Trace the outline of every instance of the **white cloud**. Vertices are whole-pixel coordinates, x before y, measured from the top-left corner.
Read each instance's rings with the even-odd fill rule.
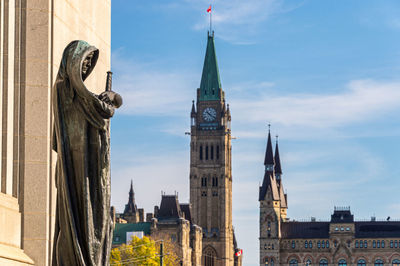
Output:
[[[264,123],[268,121],[274,124],[278,124],[285,127],[311,127],[311,130],[318,129],[324,130],[360,122],[371,121],[377,118],[381,115],[400,107],[400,83],[396,82],[380,82],[372,80],[358,80],[350,82],[342,92],[325,95],[309,94],[294,94],[283,96],[278,96],[268,93],[262,93],[255,98],[247,99],[233,98],[231,101],[232,111],[233,115],[237,121],[242,121],[238,129],[246,124]]]
[[[224,0],[215,0],[210,3],[212,3],[212,19],[213,27],[218,31],[218,37],[236,44],[243,45],[253,44],[252,37],[256,37],[262,28],[264,22],[266,21],[272,16],[276,14],[289,12],[303,4],[302,2],[290,5],[283,0],[248,0],[244,1],[240,0],[232,0],[228,1]],[[184,0],[187,4],[191,5],[194,9],[205,12],[203,18],[194,25],[194,30],[203,30],[209,28],[209,17],[205,11],[210,2],[206,0]]]

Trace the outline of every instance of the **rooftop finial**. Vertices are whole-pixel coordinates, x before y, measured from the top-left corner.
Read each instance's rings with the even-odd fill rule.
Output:
[[[268,123],[268,131],[270,134],[270,129],[271,125],[272,124]]]
[[[278,143],[278,135],[274,136],[276,137],[276,143]]]

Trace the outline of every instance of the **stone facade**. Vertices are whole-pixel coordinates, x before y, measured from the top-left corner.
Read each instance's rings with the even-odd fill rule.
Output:
[[[49,265],[51,259],[55,204],[54,166],[56,157],[51,148],[52,132],[51,90],[65,46],[72,40],[83,39],[100,49],[100,56],[94,72],[87,81],[88,87],[98,92],[103,91],[105,86],[106,71],[110,69],[111,19],[111,0],[33,0],[1,0],[0,5],[0,113],[2,129],[0,148],[2,155],[0,166],[0,265],[21,265],[26,264]]]
[[[188,204],[180,204],[177,195],[162,195],[160,207],[156,206],[155,209],[156,211],[154,215],[149,213],[148,212],[147,217],[153,217],[151,220],[146,222],[142,221],[124,223],[123,225],[117,224],[114,231],[113,242],[113,247],[116,247],[126,242],[126,232],[132,232],[143,231],[143,233],[150,236],[154,239],[158,240],[162,239],[171,241],[176,248],[177,255],[181,258],[182,265],[187,266],[201,265],[202,251],[202,231],[200,227],[193,223],[191,210],[191,206]],[[127,206],[136,200],[131,198],[133,189],[131,188],[130,194]],[[124,217],[125,214],[121,214],[117,216]]]
[[[303,265],[318,265],[322,266],[333,265],[345,266],[350,265],[373,265],[377,266],[390,265],[400,266],[400,222],[394,221],[377,221],[374,217],[369,221],[355,221],[349,207],[343,208],[335,208],[330,221],[322,222],[313,219],[307,222],[291,221],[286,217],[287,203],[287,196],[282,191],[282,172],[280,162],[278,145],[276,143],[275,156],[272,156],[272,147],[270,133],[268,139],[265,159],[264,163],[266,168],[263,183],[260,189],[260,265],[288,265],[292,266]]]

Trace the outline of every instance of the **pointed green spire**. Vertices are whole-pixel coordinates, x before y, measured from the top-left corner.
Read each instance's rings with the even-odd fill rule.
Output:
[[[201,82],[200,87],[200,94],[199,101],[212,100],[220,100],[222,93],[220,93],[221,85],[218,67],[215,49],[214,40],[214,33],[208,35],[207,48],[204,63]]]

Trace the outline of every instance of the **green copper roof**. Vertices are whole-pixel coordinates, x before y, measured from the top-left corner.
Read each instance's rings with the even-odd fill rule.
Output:
[[[200,87],[200,94],[199,101],[212,100],[220,100],[220,95],[221,85],[218,67],[216,55],[215,51],[214,38],[214,34],[208,36],[207,48],[204,63],[201,82]]]
[[[136,224],[129,223],[125,224],[117,223],[115,225],[112,244],[114,245],[118,245],[125,244],[126,242],[126,233],[129,232],[138,232],[142,231],[145,235],[149,235],[150,233],[151,222],[141,222],[139,223],[134,223]]]

